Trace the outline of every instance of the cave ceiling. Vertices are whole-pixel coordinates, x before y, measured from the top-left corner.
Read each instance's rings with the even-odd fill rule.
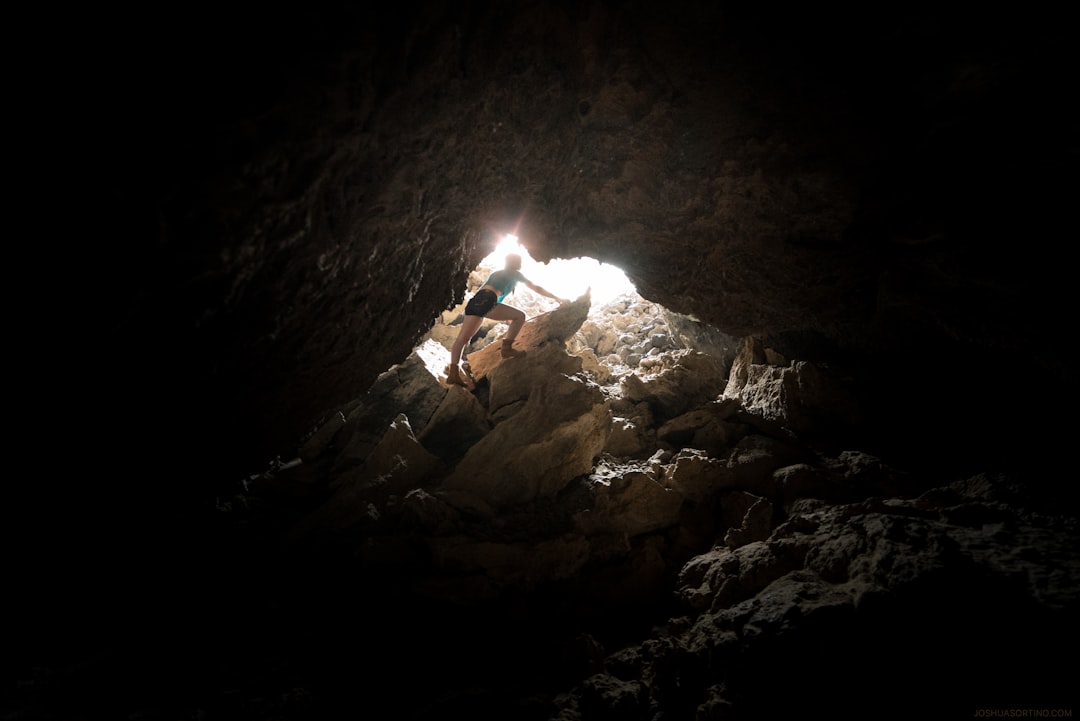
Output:
[[[79,185],[83,239],[71,256],[82,313],[94,318],[92,366],[116,416],[136,414],[152,394],[156,417],[170,419],[146,453],[179,448],[192,457],[251,467],[298,439],[326,413],[362,393],[382,370],[403,360],[441,312],[463,300],[468,274],[506,232],[516,232],[536,260],[589,256],[623,269],[642,296],[732,335],[785,339],[793,357],[829,352],[870,359],[943,350],[1001,369],[1022,349],[1037,368],[1063,368],[1040,341],[1063,306],[1063,218],[1075,199],[1075,125],[1066,105],[1074,62],[1054,19],[957,4],[836,10],[802,4],[652,3],[595,1],[276,5],[211,11],[196,7],[125,33],[101,17],[77,19],[101,28],[94,36],[73,30],[68,107],[86,110],[69,181]]]

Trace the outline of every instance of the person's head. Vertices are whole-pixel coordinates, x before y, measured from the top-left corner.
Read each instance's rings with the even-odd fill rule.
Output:
[[[522,260],[520,254],[508,254],[505,258],[505,265],[506,269],[519,270],[521,267]]]

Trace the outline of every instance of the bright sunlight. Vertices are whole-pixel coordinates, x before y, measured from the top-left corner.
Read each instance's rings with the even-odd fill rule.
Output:
[[[620,269],[591,258],[557,259],[545,264],[535,261],[519,243],[516,236],[507,234],[490,255],[480,264],[493,270],[504,268],[506,255],[516,253],[522,257],[521,272],[530,280],[559,296],[573,300],[584,294],[591,287],[591,307],[598,308],[624,293],[636,293],[634,286]]]

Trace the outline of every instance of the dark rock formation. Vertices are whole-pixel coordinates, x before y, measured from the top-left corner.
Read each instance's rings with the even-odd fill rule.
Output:
[[[951,397],[948,428],[924,428],[957,443],[957,428],[985,417],[994,386],[1020,374],[1069,379],[1053,338],[1067,283],[1060,257],[1076,185],[1067,99],[1073,56],[1052,15],[915,4],[895,13],[786,7],[770,11],[708,3],[471,3],[465,8],[408,1],[373,10],[356,4],[189,14],[141,34],[104,30],[70,59],[76,91],[67,101],[91,108],[87,141],[56,131],[55,144],[72,139],[78,231],[64,247],[78,282],[79,319],[91,320],[89,367],[114,389],[166,387],[187,455],[206,453],[235,474],[263,462],[408,354],[441,311],[461,300],[466,276],[504,232],[516,230],[536,259],[588,255],[623,268],[643,296],[734,336],[775,336],[771,344],[792,359],[844,358],[885,408],[872,419],[886,424],[896,400],[942,393]],[[117,414],[146,405],[112,392]]]
[[[1075,640],[1075,516],[1064,457],[1076,392],[1067,331],[1072,290],[1066,258],[1077,188],[1074,43],[1058,10],[952,3],[858,8],[682,2],[405,2],[384,6],[348,3],[183,9],[149,20],[108,10],[60,10],[22,25],[42,29],[15,98],[20,190],[45,191],[25,205],[12,265],[45,297],[11,309],[15,315],[16,453],[22,461],[6,527],[14,602],[9,674],[22,718],[75,718],[138,713],[144,718],[324,718],[372,699],[408,698],[407,711],[386,718],[554,718],[777,718],[810,705],[852,717],[903,715],[944,694],[948,714],[1022,703],[1040,708],[1072,702],[1042,641]],[[516,232],[537,260],[589,256],[623,268],[643,297],[666,308],[707,359],[693,370],[702,395],[673,394],[667,382],[630,376],[601,403],[600,351],[578,352],[545,398],[567,401],[563,443],[578,459],[521,497],[517,486],[447,502],[424,487],[495,433],[521,443],[542,399],[499,397],[494,370],[476,395],[417,375],[414,351],[443,313],[463,301],[470,272],[506,232]],[[602,499],[580,490],[584,455],[618,459]],[[926,667],[895,662],[896,647],[927,653]],[[678,514],[651,494],[678,487]],[[278,553],[283,537],[306,549],[298,558]],[[238,493],[237,484],[259,477],[258,494]],[[880,675],[860,659],[890,659]]]

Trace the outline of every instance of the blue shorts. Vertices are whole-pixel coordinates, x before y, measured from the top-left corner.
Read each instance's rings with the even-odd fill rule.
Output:
[[[465,308],[465,315],[480,316],[484,316],[494,308],[498,301],[497,295],[492,290],[480,290],[470,299]]]

